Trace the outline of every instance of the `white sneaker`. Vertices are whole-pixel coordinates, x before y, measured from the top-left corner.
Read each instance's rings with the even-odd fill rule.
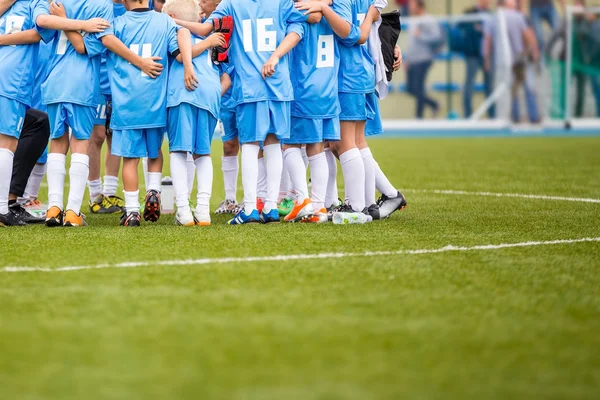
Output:
[[[178,210],[175,216],[175,224],[181,226],[189,227],[197,225],[193,215],[192,216],[192,212],[188,209],[189,210],[181,211],[183,210]]]
[[[208,208],[201,210],[197,209],[195,210],[194,215],[196,221],[196,225],[201,226],[210,226],[211,224],[211,218],[210,213]]]

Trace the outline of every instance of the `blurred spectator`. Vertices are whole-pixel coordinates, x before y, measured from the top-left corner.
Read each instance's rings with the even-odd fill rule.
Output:
[[[595,12],[585,12],[574,24],[575,34],[573,53],[573,72],[583,74],[590,79],[596,104],[596,115],[600,118],[600,20]]]
[[[526,17],[516,7],[516,0],[499,0],[498,4],[505,8],[503,15],[505,20],[512,62],[511,94],[512,98],[512,118],[515,123],[520,122],[520,105],[518,93],[521,86],[523,86],[526,100],[529,119],[533,123],[539,123],[540,119],[533,77],[528,72],[530,61],[536,64],[539,60],[539,50],[534,33],[527,23]],[[493,39],[498,37],[498,24],[492,20],[486,26],[484,52],[486,71],[491,71],[491,58],[494,47]],[[499,57],[504,58],[499,46],[494,46]]]
[[[396,3],[399,7],[400,5],[401,14],[403,17],[407,17],[410,15],[409,6],[409,0],[396,0]]]
[[[440,27],[435,19],[425,12],[425,0],[409,0],[409,11],[412,16],[417,18],[416,22],[410,25],[408,35],[408,45],[404,55],[404,62],[407,72],[407,92],[416,98],[416,116],[419,120],[423,118],[425,107],[428,106],[432,108],[434,115],[437,115],[439,108],[438,102],[427,96],[426,87],[427,76],[433,61],[436,53],[440,50],[444,43]]]
[[[493,85],[493,71],[484,69],[483,45],[484,35],[484,24],[482,20],[481,22],[466,22],[458,24],[457,28],[457,36],[452,38],[454,43],[452,50],[464,54],[466,65],[466,77],[463,95],[463,106],[465,118],[469,118],[472,114],[472,102],[475,80],[479,70],[483,70],[484,84],[486,97],[491,96]],[[480,14],[488,17],[492,17],[489,9],[490,0],[477,0],[475,6],[465,11],[465,14],[469,15]],[[495,108],[491,106],[488,110],[488,115],[491,119],[495,117]]]
[[[529,0],[531,22],[540,51],[544,48],[544,39],[543,22],[546,21],[554,32],[560,28],[560,17],[554,5],[554,0]],[[526,13],[525,4],[525,0],[521,0],[521,10],[524,14]],[[560,0],[560,3],[563,8],[565,7],[565,0]]]

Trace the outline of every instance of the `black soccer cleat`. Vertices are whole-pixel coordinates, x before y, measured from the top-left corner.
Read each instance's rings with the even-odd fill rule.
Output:
[[[13,203],[9,208],[9,212],[13,214],[16,219],[20,220],[26,224],[41,224],[45,222],[45,218],[36,217],[29,213],[22,205],[18,203]]]
[[[151,190],[146,193],[144,211],[143,216],[145,221],[152,222],[156,222],[160,219],[161,212],[160,193],[155,190]]]
[[[9,210],[9,212],[5,214],[0,214],[0,227],[25,226],[27,226],[27,223],[20,219],[13,213]]]
[[[385,219],[390,217],[395,211],[400,211],[407,207],[407,203],[406,199],[402,193],[398,191],[397,196],[392,198],[389,197],[384,194],[383,193],[377,203],[379,207],[380,215],[381,219]]]
[[[380,211],[380,207],[376,204],[374,204],[365,208],[362,212],[366,215],[370,215],[374,221],[382,219],[381,218]]]
[[[134,212],[130,213],[124,213],[120,221],[120,225],[126,227],[137,227],[141,226],[141,217],[139,213],[137,212]]]

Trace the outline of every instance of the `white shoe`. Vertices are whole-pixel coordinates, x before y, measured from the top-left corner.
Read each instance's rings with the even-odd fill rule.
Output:
[[[181,226],[189,227],[197,225],[193,215],[191,211],[189,210],[184,211],[178,210],[175,216],[175,224]]]
[[[208,208],[207,208],[203,210],[198,210],[197,208],[195,212],[194,211],[194,216],[196,221],[196,225],[201,226],[210,226],[211,224],[211,218],[210,213]]]
[[[236,214],[239,209],[239,205],[238,204],[235,200],[227,199],[226,198],[219,206],[216,211],[216,214]]]

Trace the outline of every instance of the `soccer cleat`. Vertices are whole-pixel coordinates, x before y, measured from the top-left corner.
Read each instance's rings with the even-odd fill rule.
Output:
[[[208,209],[206,209],[201,212],[195,211],[194,213],[194,217],[196,221],[196,225],[199,226],[210,226],[211,224],[211,218],[210,213]]]
[[[22,205],[18,203],[13,203],[9,208],[9,212],[11,212],[17,219],[22,221],[26,224],[39,224],[45,222],[45,218],[41,217],[35,216],[28,212]]]
[[[321,210],[315,212],[315,214],[311,217],[307,219],[302,221],[302,222],[315,223],[319,224],[321,223],[325,223],[329,222],[328,213],[327,209],[326,208],[322,208]]]
[[[60,208],[56,206],[53,206],[48,209],[46,216],[45,223],[47,227],[56,227],[63,226],[63,212]]]
[[[381,219],[385,219],[390,217],[395,211],[400,211],[407,207],[407,202],[405,197],[402,193],[398,191],[397,196],[392,198],[385,196],[387,195],[382,194],[377,203],[379,206]]]
[[[179,226],[189,227],[196,226],[196,221],[190,210],[185,211],[187,212],[182,212],[178,210],[175,215],[175,224]]]
[[[111,213],[123,213],[125,210],[125,204],[124,199],[121,198],[117,196],[106,196],[105,199],[106,204],[107,202],[107,206],[110,205],[110,207],[106,207],[112,211]]]
[[[124,201],[116,196],[111,196],[97,195],[94,199],[90,200],[90,212],[97,214],[119,214],[124,212]]]
[[[5,214],[0,214],[0,227],[22,226],[26,226],[27,224],[22,220],[16,217],[14,213],[9,210],[9,212]]]
[[[77,214],[72,210],[67,210],[64,215],[64,219],[63,224],[64,227],[83,227],[87,226],[87,224],[85,220],[85,215],[81,213]]]
[[[161,212],[160,193],[155,190],[149,190],[146,195],[143,216],[145,221],[152,222],[156,222],[160,219]]]
[[[341,199],[338,198],[338,200],[337,204],[334,204],[327,208],[327,213],[329,222],[330,221],[332,221],[333,213],[339,210],[344,204]]]
[[[294,207],[294,202],[292,199],[284,198],[278,203],[278,210],[279,214],[281,217],[285,217],[291,213]]]
[[[260,216],[260,222],[263,224],[271,224],[280,223],[280,216],[278,210],[274,209],[273,209],[268,213],[262,212]]]
[[[366,207],[363,211],[364,214],[371,216],[373,220],[379,220],[381,219],[379,206],[376,204]]]
[[[265,203],[263,199],[259,198],[257,198],[257,208],[256,208],[259,214],[261,214],[263,211]]]
[[[126,227],[137,227],[141,226],[141,217],[139,213],[137,212],[133,212],[129,213],[124,213],[120,221],[120,225]]]
[[[220,204],[216,211],[216,214],[220,215],[225,214],[236,214],[239,207],[238,203],[234,200],[226,199]]]
[[[234,218],[228,221],[228,225],[239,225],[252,224],[256,224],[260,223],[260,218],[258,210],[253,210],[249,215],[245,213],[245,209],[241,209],[238,213]]]
[[[292,210],[284,219],[285,222],[300,222],[313,216],[314,214],[314,210],[311,199],[307,198],[302,202],[296,201]]]
[[[89,206],[90,212],[96,214],[96,213],[100,213],[101,208],[102,209],[104,201],[104,196],[101,194],[91,199],[90,198]]]

